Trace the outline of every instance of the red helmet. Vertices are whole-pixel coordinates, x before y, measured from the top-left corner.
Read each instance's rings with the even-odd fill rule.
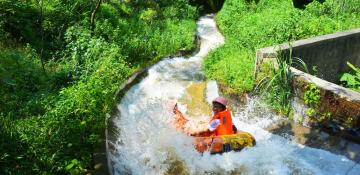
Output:
[[[216,102],[221,104],[225,106],[227,105],[227,99],[224,97],[218,96],[220,97],[215,98],[212,102]]]

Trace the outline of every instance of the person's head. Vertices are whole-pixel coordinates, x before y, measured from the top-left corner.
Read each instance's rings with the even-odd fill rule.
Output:
[[[213,104],[212,109],[214,113],[217,113],[225,110],[226,108],[227,103],[227,99],[223,97],[219,97],[215,98],[212,102]]]

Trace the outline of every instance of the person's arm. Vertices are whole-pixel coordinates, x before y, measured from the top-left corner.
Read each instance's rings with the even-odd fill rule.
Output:
[[[173,113],[175,114],[174,117],[173,124],[177,130],[182,131],[180,132],[185,132],[184,129],[185,126],[188,121],[183,115],[181,111],[179,110],[178,109],[178,108],[176,103],[173,109]]]
[[[173,112],[177,118],[179,121],[179,119],[184,120],[187,122],[188,121],[184,116],[180,110],[178,108],[177,103],[176,103],[173,109]]]
[[[176,114],[183,114],[181,112],[178,108],[178,107],[177,103],[176,103],[173,109],[173,113]]]
[[[198,132],[191,134],[190,134],[191,136],[204,137],[212,136],[214,133],[214,132],[220,124],[220,120],[218,119],[214,116],[210,123],[209,122],[209,126],[207,130]]]
[[[199,137],[207,137],[212,135],[214,133],[212,132],[208,129],[207,130],[193,133],[190,134],[190,136]]]

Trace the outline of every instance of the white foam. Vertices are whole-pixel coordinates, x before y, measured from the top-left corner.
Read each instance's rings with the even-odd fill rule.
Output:
[[[218,87],[216,81],[211,80],[213,81],[208,81],[206,91],[206,100],[208,103],[208,104],[212,105],[212,101],[217,97],[219,96]]]

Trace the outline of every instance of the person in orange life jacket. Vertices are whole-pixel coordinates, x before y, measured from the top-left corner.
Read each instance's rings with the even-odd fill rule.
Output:
[[[226,107],[227,105],[227,99],[223,97],[216,97],[212,102],[213,105],[212,108],[214,114],[211,120],[210,121],[209,125],[208,130],[190,134],[192,136],[198,136],[203,137],[210,136],[214,136],[229,135],[234,134],[237,132],[237,128],[233,124],[232,122],[232,118],[230,109]]]

